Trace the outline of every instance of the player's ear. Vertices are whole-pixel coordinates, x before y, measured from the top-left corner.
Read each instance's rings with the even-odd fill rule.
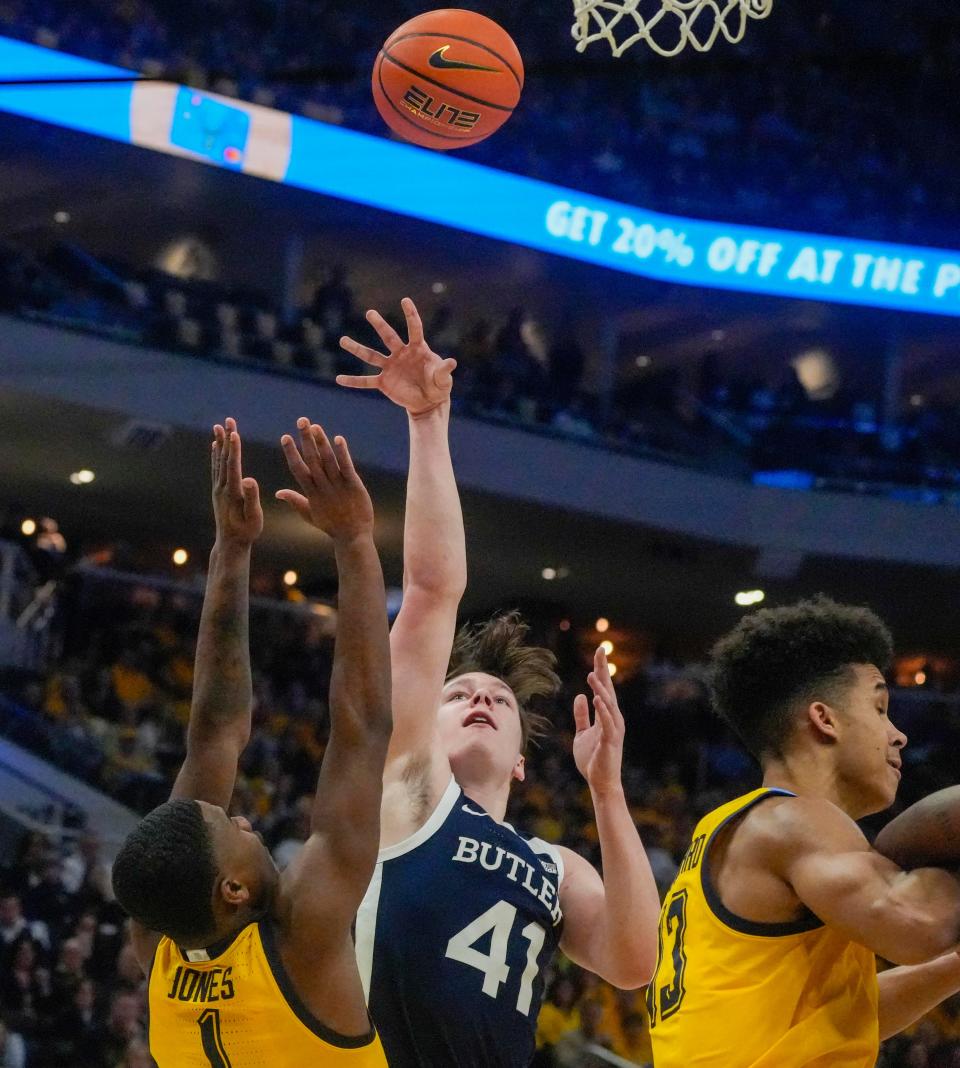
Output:
[[[521,754],[517,760],[512,773],[512,778],[518,781],[523,782],[525,778],[525,757]]]
[[[248,903],[250,899],[250,891],[246,885],[230,878],[225,878],[220,881],[219,890],[220,896],[226,904],[234,908],[242,906]]]
[[[839,717],[837,712],[832,706],[820,701],[814,701],[807,707],[806,714],[809,722],[813,729],[818,740],[826,742],[835,742],[838,738]]]

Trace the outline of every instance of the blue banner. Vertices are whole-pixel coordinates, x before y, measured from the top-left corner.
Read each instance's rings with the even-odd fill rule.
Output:
[[[0,37],[0,110],[257,176],[442,225],[665,282],[960,317],[960,252],[704,221],[661,214],[478,165],[438,153],[168,83],[143,81],[131,72]],[[57,86],[2,85],[5,81],[40,78],[80,79],[93,77],[130,78],[125,84]]]

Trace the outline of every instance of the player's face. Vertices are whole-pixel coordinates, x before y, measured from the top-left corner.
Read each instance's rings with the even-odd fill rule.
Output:
[[[243,903],[254,909],[263,908],[271,898],[279,876],[276,866],[260,835],[255,832],[247,819],[239,816],[231,817],[219,806],[201,803],[204,811],[204,817],[211,831],[220,883],[229,882],[228,892],[235,893],[235,886],[246,892],[246,899]]]
[[[854,665],[853,678],[841,706],[838,757],[838,773],[849,793],[863,800],[863,810],[858,817],[885,810],[895,799],[900,780],[901,752],[907,741],[906,737],[894,724],[888,714],[889,692],[881,672],[874,665]]]
[[[509,782],[511,778],[523,779],[522,734],[518,702],[511,689],[501,679],[475,671],[448,681],[442,692],[438,721],[441,740],[450,760],[455,777],[459,780],[465,775],[470,778],[482,777]]]

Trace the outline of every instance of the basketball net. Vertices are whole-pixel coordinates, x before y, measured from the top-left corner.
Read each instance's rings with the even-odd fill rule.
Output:
[[[572,31],[579,52],[597,40],[606,40],[616,58],[636,43],[642,41],[663,57],[676,55],[688,45],[701,52],[709,50],[721,34],[729,43],[738,44],[745,35],[750,19],[765,19],[771,12],[774,0],[574,0],[576,22]]]

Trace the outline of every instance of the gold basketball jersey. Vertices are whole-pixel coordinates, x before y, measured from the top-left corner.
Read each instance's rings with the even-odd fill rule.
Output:
[[[149,1049],[160,1068],[305,1068],[386,1068],[387,1062],[376,1033],[358,1039],[337,1035],[314,1018],[293,989],[278,953],[275,927],[267,920],[245,926],[230,942],[199,951],[183,951],[167,937],[160,940],[149,979]]]
[[[784,924],[756,923],[736,916],[726,909],[709,879],[710,846],[720,828],[770,796],[785,795],[785,791],[760,789],[713,810],[699,822],[676,879],[664,901],[660,919],[658,967],[647,993],[656,1068],[873,1068],[879,1052],[877,961],[873,953],[823,925],[815,916]]]

